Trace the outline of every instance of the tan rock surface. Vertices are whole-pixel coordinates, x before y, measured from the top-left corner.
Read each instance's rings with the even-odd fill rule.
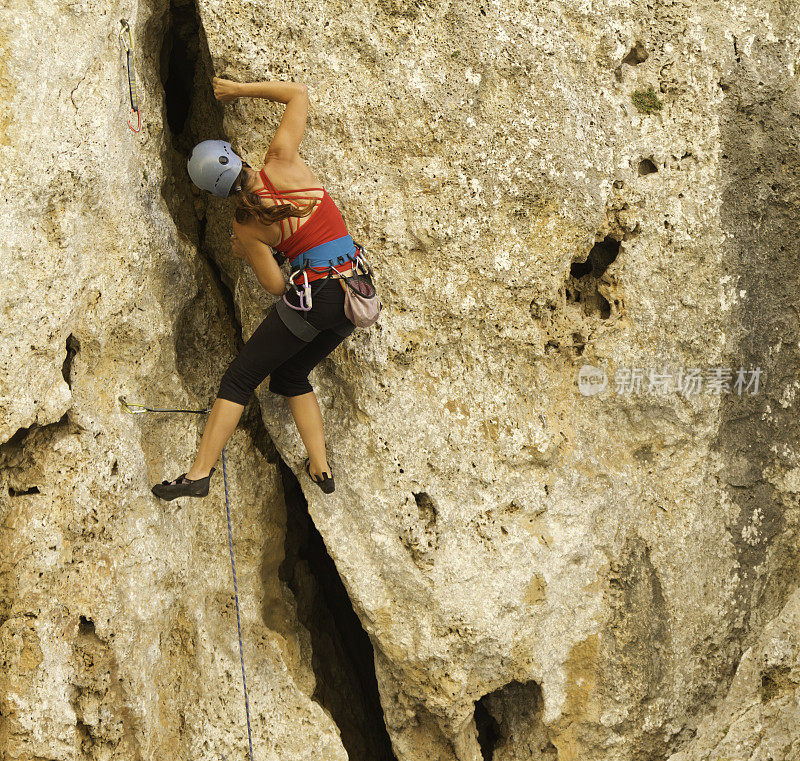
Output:
[[[384,721],[399,761],[714,759],[791,761],[799,757],[790,729],[798,699],[795,621],[798,574],[798,253],[800,7],[787,2],[535,3],[358,3],[345,6],[199,0],[199,34],[190,2],[139,4],[134,18],[144,126],[139,136],[128,131],[117,29],[130,7],[89,2],[34,7],[14,1],[0,13],[0,98],[14,106],[1,120],[5,370],[0,391],[2,533],[0,537],[0,749],[10,758],[245,758],[239,669],[221,478],[208,500],[173,506],[153,499],[148,485],[186,469],[203,427],[198,416],[126,416],[116,397],[195,408],[210,405],[223,370],[274,300],[226,249],[231,207],[192,189],[182,168],[194,141],[225,136],[256,166],[284,108],[258,100],[217,107],[208,82],[211,72],[237,80],[297,79],[310,85],[311,111],[301,150],[373,260],[384,309],[376,326],[355,333],[313,372],[338,489],[328,498],[301,476],[310,514],[372,645]],[[287,500],[305,454],[285,402],[262,386],[228,449],[257,758],[367,758],[378,745],[357,746],[320,696],[322,667],[327,622],[305,599],[303,563],[292,555]],[[702,393],[648,393],[648,371],[701,369]],[[758,393],[706,393],[719,367],[762,371]],[[606,368],[610,388],[591,397],[578,392],[578,372],[586,364]],[[190,71],[170,84],[164,39],[184,45]],[[634,103],[651,86],[663,106],[647,114]],[[644,371],[640,392],[615,385],[634,367]]]

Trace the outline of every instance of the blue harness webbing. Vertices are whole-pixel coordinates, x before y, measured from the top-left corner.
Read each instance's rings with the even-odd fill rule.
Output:
[[[351,236],[349,234],[316,246],[298,255],[291,263],[291,275],[307,267],[318,268],[340,265],[353,258],[357,249]]]

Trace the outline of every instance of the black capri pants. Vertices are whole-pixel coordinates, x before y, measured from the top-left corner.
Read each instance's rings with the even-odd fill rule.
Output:
[[[344,313],[344,292],[338,280],[330,277],[324,284],[321,279],[311,283],[313,309],[300,313],[311,325],[322,331],[308,343],[297,337],[285,326],[275,307],[270,311],[245,344],[222,377],[217,397],[245,405],[258,385],[270,374],[269,391],[285,396],[297,396],[313,391],[308,379],[309,373],[322,359],[333,351],[355,328]],[[299,306],[299,298],[293,287],[286,292],[286,298],[293,306]]]

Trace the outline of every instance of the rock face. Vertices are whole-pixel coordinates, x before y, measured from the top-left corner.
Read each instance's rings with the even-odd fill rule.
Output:
[[[772,0],[641,3],[504,3],[249,4],[235,0],[7,3],[0,10],[3,362],[0,399],[0,757],[10,759],[245,759],[247,743],[221,461],[206,500],[158,501],[148,487],[189,467],[202,431],[201,413],[127,413],[118,398],[159,408],[202,410],[212,405],[223,370],[275,301],[227,248],[232,207],[193,188],[184,165],[194,143],[222,136],[258,167],[284,107],[267,101],[214,102],[209,78],[300,80],[310,87],[311,108],[301,153],[338,203],[350,230],[371,256],[384,309],[375,327],[357,330],[313,371],[338,489],[326,497],[300,471],[305,452],[285,400],[260,386],[225,451],[255,758],[414,761],[800,760],[800,582],[798,401],[800,277],[800,5]],[[127,128],[127,76],[118,38],[122,17],[133,29],[142,129]],[[609,385],[593,395],[586,365],[602,370]]]

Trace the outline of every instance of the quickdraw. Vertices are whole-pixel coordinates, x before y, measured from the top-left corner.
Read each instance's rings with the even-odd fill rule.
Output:
[[[138,133],[141,128],[141,117],[138,105],[138,100],[135,81],[135,74],[132,33],[127,21],[123,19],[121,22],[122,27],[119,32],[119,37],[122,48],[126,55],[127,71],[129,87],[129,93],[131,108],[130,114],[136,114],[137,120],[137,125],[135,129],[131,123],[131,118],[129,114],[128,125],[133,132]]]
[[[127,403],[125,396],[120,396],[119,398],[124,410],[130,414],[138,414],[150,411],[151,412],[182,412],[202,414],[210,412],[210,409],[197,410],[177,409],[168,409],[147,407],[147,406],[134,403]],[[135,407],[140,408],[141,409],[132,409]]]

